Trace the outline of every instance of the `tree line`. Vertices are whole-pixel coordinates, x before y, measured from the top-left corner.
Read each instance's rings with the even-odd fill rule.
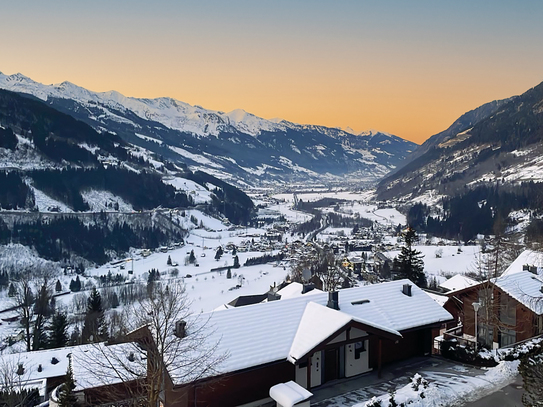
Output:
[[[106,253],[111,250],[120,254],[128,251],[130,247],[141,247],[153,249],[168,243],[173,239],[178,240],[183,237],[176,231],[172,237],[159,228],[153,227],[141,227],[131,226],[125,223],[117,223],[107,226],[95,223],[87,225],[77,218],[71,217],[62,217],[46,222],[40,220],[30,223],[15,223],[12,230],[0,228],[0,244],[19,243],[30,247],[34,247],[40,256],[46,259],[57,261],[68,259],[72,253],[102,265],[109,260]]]
[[[417,229],[437,236],[454,239],[459,238],[465,241],[472,239],[478,234],[492,234],[496,232],[495,226],[500,224],[502,228],[506,226],[505,220],[511,211],[525,209],[531,210],[535,215],[539,215],[543,206],[543,184],[531,182],[525,182],[517,186],[481,186],[455,197],[442,200],[443,216],[431,216],[431,208],[421,203],[415,204],[409,210],[407,216],[408,224]],[[536,219],[529,228],[531,236],[536,236],[543,231]]]

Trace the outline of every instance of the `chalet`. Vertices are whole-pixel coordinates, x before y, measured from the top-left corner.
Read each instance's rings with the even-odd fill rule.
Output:
[[[309,390],[328,382],[356,376],[374,370],[380,371],[388,363],[412,357],[431,353],[433,340],[443,323],[452,319],[451,315],[407,279],[343,290],[333,293],[318,293],[217,311],[208,315],[199,315],[213,327],[207,339],[218,344],[217,352],[230,355],[219,368],[221,374],[189,384],[172,380],[172,388],[166,391],[165,403],[174,406],[234,406],[245,405],[258,406],[271,401],[268,396],[271,386],[292,381]],[[172,401],[182,393],[186,395],[182,400]]]
[[[507,269],[501,277],[480,283],[476,285],[446,293],[455,305],[457,310],[450,313],[457,314],[461,329],[456,332],[473,338],[482,344],[494,348],[500,348],[538,335],[543,334],[543,277],[538,275],[539,267],[526,265],[525,258],[535,256],[534,252],[526,251]]]

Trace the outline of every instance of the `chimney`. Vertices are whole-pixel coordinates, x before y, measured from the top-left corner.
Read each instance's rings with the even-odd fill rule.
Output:
[[[175,330],[175,335],[179,338],[181,339],[185,337],[186,335],[186,321],[182,320],[178,320],[180,321],[176,321]]]
[[[411,288],[412,290],[412,285],[410,284],[404,284],[403,287],[402,293],[407,296],[411,297],[412,295]]]
[[[314,288],[314,284],[312,283],[306,283],[308,284],[303,284],[302,293],[303,294],[304,294],[313,290]]]
[[[281,299],[281,295],[276,293],[277,292],[268,292],[268,302],[279,300]]]
[[[328,292],[329,295],[328,300],[327,307],[337,310],[339,310],[339,295],[338,291]]]

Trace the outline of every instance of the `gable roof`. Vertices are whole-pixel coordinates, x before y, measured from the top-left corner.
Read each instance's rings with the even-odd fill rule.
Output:
[[[288,355],[287,360],[294,363],[305,356],[318,345],[330,339],[336,333],[353,321],[375,328],[375,330],[401,337],[400,333],[394,330],[383,327],[361,320],[343,312],[312,302],[307,304]]]
[[[509,266],[501,276],[506,276],[512,274],[524,271],[523,269],[524,265],[535,266],[539,275],[543,274],[542,273],[543,261],[543,253],[538,252],[530,250],[524,250]]]
[[[325,315],[326,323],[317,320],[318,325],[326,326],[325,334],[352,320],[361,321],[367,325],[393,333],[453,319],[451,315],[417,287],[413,285],[411,296],[403,295],[402,290],[404,284],[413,284],[408,280],[398,280],[384,283],[340,290],[339,295],[339,303],[340,311],[334,311],[334,315],[341,323],[337,324],[327,311],[323,311],[328,301],[328,293],[322,293],[228,309],[213,313],[200,314],[202,320],[208,321],[210,332],[208,336],[210,343],[218,343],[217,352],[230,354],[218,369],[225,373],[287,359],[294,343],[300,345],[300,349],[310,346],[305,338],[300,337],[295,341],[298,330],[302,323],[311,326],[319,315]],[[309,303],[315,303],[310,308],[304,320],[304,314]]]
[[[461,274],[457,274],[440,284],[440,288],[441,287],[452,292],[462,290],[469,287],[479,284],[479,282]]]
[[[543,286],[543,279],[528,271],[521,271],[502,276],[495,281],[495,285],[519,302],[527,307],[533,312],[539,315],[543,315],[543,293],[540,291]]]

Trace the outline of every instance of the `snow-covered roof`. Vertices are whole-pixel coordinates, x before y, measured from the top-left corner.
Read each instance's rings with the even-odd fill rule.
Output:
[[[501,276],[504,276],[520,272],[522,272],[525,265],[536,266],[538,274],[542,275],[543,261],[543,253],[537,252],[530,250],[525,250],[515,259],[505,271]]]
[[[21,363],[25,369],[21,379],[25,381],[34,381],[56,377],[60,377],[65,375],[68,367],[68,356],[76,347],[66,347],[54,349],[1,355],[1,363],[3,368],[14,369],[14,373]],[[37,371],[41,364],[41,371]]]
[[[287,359],[293,363],[306,355],[309,351],[353,320],[351,316],[341,312],[313,302],[309,302],[306,306],[304,313],[300,322],[294,339],[291,346]]]
[[[508,275],[504,275],[495,281],[495,285],[535,313],[539,315],[543,314],[543,294],[540,290],[543,285],[543,278],[539,277],[528,271],[520,271]]]
[[[203,321],[209,318],[210,332],[208,339],[211,343],[219,342],[217,351],[222,354],[226,352],[229,356],[218,369],[225,373],[239,370],[272,362],[287,359],[292,348],[298,356],[309,344],[300,335],[297,339],[297,332],[302,324],[312,332],[321,327],[327,332],[320,332],[320,339],[328,332],[333,333],[341,324],[353,320],[392,333],[452,319],[452,316],[416,286],[412,285],[411,297],[402,293],[403,284],[413,284],[408,280],[398,280],[391,282],[339,290],[339,311],[332,311],[334,318],[330,317],[328,310],[323,310],[328,302],[328,293],[322,293],[228,309],[210,314],[201,314]],[[324,317],[325,324],[319,316]],[[315,304],[308,307],[309,302]]]
[[[134,343],[125,343],[110,345],[103,343],[92,344],[74,347],[72,354],[72,368],[73,374],[76,384],[76,391],[79,390],[132,381],[140,378],[145,377],[147,367],[146,354]]]
[[[437,303],[441,306],[444,306],[447,301],[451,298],[445,295],[442,295],[426,291],[425,291],[427,295],[431,298]]]
[[[439,285],[441,287],[450,291],[456,291],[464,289],[478,284],[479,282],[461,274],[457,274],[452,277]]]
[[[311,294],[322,293],[321,290],[315,288],[302,295],[303,288],[303,284],[296,282],[292,282],[277,292],[277,294],[281,295],[281,299],[287,299],[304,295]]]
[[[313,394],[295,382],[294,381],[290,381],[285,383],[281,383],[271,387],[269,393],[271,398],[275,400],[278,405],[285,407],[291,407],[298,403],[306,400],[313,395]]]

